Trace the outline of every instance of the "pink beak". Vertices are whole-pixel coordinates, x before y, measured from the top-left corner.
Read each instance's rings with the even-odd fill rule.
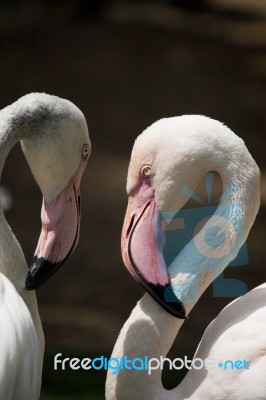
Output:
[[[25,288],[29,290],[38,288],[43,285],[50,276],[58,270],[58,269],[74,251],[77,245],[79,238],[81,209],[80,208],[80,183],[86,164],[82,160],[77,172],[66,187],[53,201],[49,203],[43,199],[41,215],[42,225],[42,229],[36,250],[34,255],[33,262],[29,270],[25,285]]]
[[[183,304],[177,298],[175,302],[166,302],[164,294],[167,287],[168,294],[171,289],[166,263],[163,256],[164,236],[162,225],[161,215],[156,204],[154,191],[144,180],[139,187],[129,198],[128,205],[123,226],[121,242],[122,255],[124,263],[126,267],[132,275],[159,304],[172,315],[179,318],[185,318],[185,310]]]

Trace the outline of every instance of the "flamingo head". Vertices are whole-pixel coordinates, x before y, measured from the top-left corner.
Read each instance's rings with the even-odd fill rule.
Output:
[[[207,117],[197,116],[184,116],[164,119],[155,123],[145,130],[137,139],[134,145],[129,166],[127,182],[128,204],[122,232],[121,243],[123,260],[126,267],[133,276],[158,303],[173,316],[180,318],[186,318],[185,310],[181,301],[173,294],[170,302],[166,300],[165,293],[171,291],[171,283],[163,253],[164,241],[164,223],[161,216],[164,211],[179,211],[188,200],[181,190],[186,184],[193,190],[197,185],[200,177],[204,176],[205,166],[203,160],[208,157],[210,168],[212,163],[210,155],[206,153],[206,146],[204,142],[204,129],[211,121]]]
[[[85,118],[79,109],[70,102],[57,97],[44,94],[31,94],[22,98],[30,119],[28,126],[26,121],[23,127],[24,131],[21,145],[32,172],[43,194],[43,199],[41,215],[42,227],[40,236],[33,260],[27,276],[25,286],[27,290],[39,288],[66,260],[72,254],[79,240],[80,216],[80,182],[90,154],[91,147]]]

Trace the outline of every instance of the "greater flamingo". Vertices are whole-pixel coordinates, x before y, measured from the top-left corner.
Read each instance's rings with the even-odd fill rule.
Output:
[[[125,265],[136,280],[148,291],[137,304],[122,329],[113,350],[112,358],[142,359],[146,356],[159,359],[166,356],[187,315],[196,303],[195,293],[199,298],[208,286],[236,256],[248,235],[259,207],[259,169],[241,139],[221,123],[203,116],[186,116],[163,119],[153,124],[138,137],[133,147],[127,181],[128,205],[122,233],[122,254]],[[147,370],[121,369],[116,375],[110,367],[107,374],[106,391],[106,400],[186,400],[259,400],[266,399],[266,285],[265,283],[226,306],[207,328],[196,351],[195,358],[214,360],[213,368],[191,369],[180,384],[174,390],[167,390],[162,386],[160,369],[155,370],[149,375]],[[225,195],[221,197],[217,210],[194,237],[190,240],[167,268],[162,254],[164,237],[160,212],[182,209],[188,199],[182,192],[183,186],[189,186],[193,191],[208,171],[217,171],[221,178]],[[244,368],[219,368],[226,359],[248,361]],[[207,232],[212,233],[209,257],[205,256]],[[219,242],[223,234],[226,240]]]
[[[25,96],[0,111],[0,170],[2,170],[6,156],[17,141],[21,141],[22,149],[34,176],[43,194],[42,217],[42,230],[31,267],[29,270],[22,251],[6,221],[1,207],[0,210],[0,341],[1,345],[0,358],[0,398],[4,400],[35,400],[39,398],[41,382],[44,338],[34,290],[43,284],[50,275],[54,273],[74,250],[78,242],[80,218],[80,181],[90,153],[90,142],[85,118],[79,109],[69,101],[45,94],[34,93]]]

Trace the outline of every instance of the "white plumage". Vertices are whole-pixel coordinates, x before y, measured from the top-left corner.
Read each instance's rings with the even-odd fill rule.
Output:
[[[176,296],[183,302],[187,315],[196,303],[192,298],[197,283],[198,298],[213,280],[235,257],[245,240],[253,223],[259,207],[259,170],[244,144],[232,131],[220,123],[202,116],[185,116],[161,120],[151,126],[138,137],[133,148],[128,174],[127,189],[129,201],[122,234],[122,253],[125,264],[133,275],[165,309],[164,309],[147,294],[139,301],[123,327],[113,350],[112,357],[120,358],[126,355],[130,359],[148,356],[158,358],[166,356],[185,319],[176,319],[167,312],[175,313],[156,289],[160,282],[149,282],[147,262],[153,271],[158,269],[158,257],[148,258],[143,254],[146,265],[145,276],[141,278],[142,272],[141,253],[146,251],[138,244],[144,241],[144,235],[138,242],[138,236],[148,234],[147,238],[153,237],[154,226],[149,229],[142,227],[149,222],[149,208],[158,206],[159,211],[180,210],[187,201],[181,190],[185,184],[194,190],[207,172],[215,171],[220,174],[223,184],[223,191],[229,194],[221,199],[217,210],[205,226],[211,227],[215,216],[223,215],[231,225],[229,236],[229,244],[235,239],[235,247],[225,256],[219,256],[219,248],[215,258],[211,262],[212,268],[208,269],[204,255],[195,250],[194,239],[203,244],[205,238],[201,231],[187,244],[168,267],[169,283]],[[235,300],[227,306],[207,328],[195,354],[195,358],[211,358],[215,360],[215,369],[192,369],[175,389],[168,391],[163,388],[159,368],[148,375],[147,371],[121,370],[116,376],[108,369],[106,388],[106,400],[113,400],[261,400],[266,399],[266,284],[263,284],[242,297]],[[249,368],[233,369],[223,369],[216,365],[229,359],[249,361]],[[144,177],[141,172],[144,165],[149,165],[152,171],[151,178]],[[161,250],[158,246],[158,239],[148,239],[145,246],[157,244],[157,255]],[[237,235],[232,227],[238,228],[242,218],[243,228]],[[222,206],[227,209],[226,214],[221,212]],[[229,190],[233,185],[238,190]],[[179,307],[178,311],[181,316],[183,312]],[[226,229],[227,224],[220,227]]]
[[[17,399],[21,400],[38,399],[39,388],[36,384],[38,377],[39,365],[42,361],[42,354],[33,320],[29,311],[22,298],[17,292],[12,283],[0,272],[0,336],[1,340],[0,355],[1,355],[0,370],[1,383],[0,390],[0,398],[6,400],[12,400]]]

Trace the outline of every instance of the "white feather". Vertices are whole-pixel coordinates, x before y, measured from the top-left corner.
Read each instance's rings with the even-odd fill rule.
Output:
[[[0,366],[0,398],[4,400],[35,400],[38,396],[39,389],[36,384],[38,377],[39,364],[42,360],[36,330],[30,313],[22,298],[17,292],[12,283],[0,272],[0,355],[1,359]]]

